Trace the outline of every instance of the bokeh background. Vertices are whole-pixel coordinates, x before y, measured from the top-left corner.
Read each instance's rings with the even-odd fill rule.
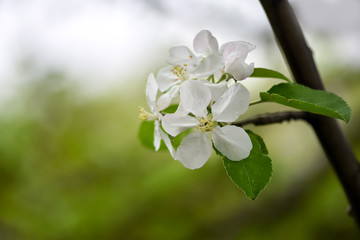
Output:
[[[246,239],[358,239],[359,234],[353,221],[347,214],[347,200],[310,127],[301,121],[258,127],[248,126],[255,132],[263,136],[273,161],[274,172],[270,183],[255,201],[250,200],[228,179],[221,161],[215,154],[202,169],[192,171],[173,160],[168,152],[154,152],[141,146],[137,138],[138,125],[137,106],[146,106],[144,90],[148,73],[157,71],[164,66],[168,48],[175,45],[192,46],[193,37],[202,29],[209,29],[220,43],[237,40],[250,41],[258,46],[247,58],[258,67],[272,68],[290,76],[259,2],[251,0],[197,0],[147,0],[16,0],[0,0],[0,239]],[[360,120],[360,2],[355,0],[295,0],[291,2],[310,45],[327,89],[343,97],[352,108],[352,118],[348,124],[340,123],[359,158],[360,154],[359,124]],[[278,81],[253,78],[243,81],[251,92],[253,101],[258,99],[258,92],[267,89]],[[286,108],[270,104],[252,106],[243,118],[266,112],[280,111]]]

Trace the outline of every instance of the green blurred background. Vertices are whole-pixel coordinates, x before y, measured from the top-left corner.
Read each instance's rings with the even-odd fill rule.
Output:
[[[189,170],[173,159],[167,151],[154,152],[141,146],[137,138],[137,133],[140,122],[137,118],[137,106],[146,106],[144,90],[147,76],[150,71],[157,72],[164,64],[167,49],[175,44],[191,45],[192,38],[201,29],[209,29],[222,42],[233,40],[254,41],[258,47],[249,58],[259,67],[270,67],[289,75],[260,6],[256,1],[245,1],[241,4],[230,0],[219,5],[214,1],[175,1],[174,5],[163,1],[112,1],[80,3],[65,1],[60,6],[42,1],[14,4],[4,1],[0,2],[4,19],[13,21],[0,24],[0,32],[8,44],[0,46],[17,54],[3,55],[0,59],[1,74],[0,133],[0,239],[224,239],[358,239],[360,235],[352,219],[347,214],[347,202],[340,185],[310,127],[301,121],[259,127],[247,126],[264,138],[273,161],[274,176],[256,201],[249,200],[228,178],[220,159],[214,155],[200,170]],[[312,48],[327,89],[343,97],[353,109],[350,124],[340,123],[358,157],[360,156],[359,121],[360,90],[359,47],[353,44],[359,40],[359,31],[350,14],[357,2],[340,11],[336,1],[322,1],[322,19],[327,19],[330,10],[336,10],[343,18],[342,35],[333,34],[337,25],[329,20],[327,25],[307,24],[318,22],[307,15],[310,1],[292,1]],[[80,33],[62,31],[52,40],[40,34],[50,30],[51,35],[59,24],[71,19],[69,26],[78,23],[80,13],[84,22],[98,22],[94,32],[86,30]],[[258,99],[258,92],[276,84],[275,80],[250,79],[243,82],[251,91],[253,100]],[[273,104],[260,104],[252,107],[242,118],[261,113],[285,110]],[[48,17],[44,12],[49,9],[56,23],[41,26],[42,18],[32,18],[37,11]],[[89,38],[98,35],[96,31],[107,26],[107,21],[112,22],[108,36],[104,31],[98,41],[105,41],[98,45]],[[135,36],[146,28],[149,38],[136,37],[124,42],[128,36]],[[117,19],[119,13],[133,10],[130,18]],[[30,18],[35,29],[23,32]],[[153,21],[158,26],[150,26],[146,19]],[[104,22],[100,16],[112,15]],[[215,19],[203,22],[207,16],[211,16]],[[92,51],[107,53],[99,56]],[[51,52],[57,45],[61,50]],[[83,44],[87,45],[82,49],[75,48]],[[126,47],[120,49],[114,42]],[[100,14],[93,9],[103,9]],[[24,18],[24,12],[32,17]],[[113,31],[119,31],[119,35],[113,35]],[[116,41],[107,40],[116,36]],[[163,27],[164,34],[158,31]],[[67,36],[70,40],[62,42]]]

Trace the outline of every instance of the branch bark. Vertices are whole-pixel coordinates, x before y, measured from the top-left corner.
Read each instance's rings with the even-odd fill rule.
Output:
[[[287,61],[296,82],[315,89],[324,90],[324,86],[317,69],[311,51],[306,42],[303,33],[288,0],[260,0],[264,10],[268,18],[279,45]],[[360,165],[343,133],[334,119],[313,114],[309,114],[307,120],[312,126],[328,158],[340,181],[350,203],[353,215],[360,228]]]
[[[307,118],[308,113],[303,111],[287,111],[283,112],[270,113],[259,115],[255,117],[239,121],[232,123],[232,125],[242,127],[249,124],[260,125],[264,125],[276,123],[280,123],[285,121],[296,120],[303,119],[301,120],[306,120]]]

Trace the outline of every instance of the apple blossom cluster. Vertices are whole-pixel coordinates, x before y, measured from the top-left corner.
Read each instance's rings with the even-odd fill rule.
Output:
[[[250,101],[249,91],[239,82],[252,74],[254,69],[253,63],[249,64],[245,62],[247,54],[256,47],[248,42],[238,41],[226,43],[219,48],[217,39],[207,30],[202,30],[196,36],[193,41],[194,54],[187,46],[178,46],[170,48],[167,60],[168,66],[160,69],[156,77],[151,72],[148,78],[146,88],[146,98],[151,112],[146,112],[143,108],[139,107],[139,119],[147,121],[154,121],[154,139],[153,143],[155,150],[159,150],[162,140],[173,158],[180,161],[186,168],[193,169],[202,167],[210,157],[213,147],[222,154],[232,161],[239,161],[248,157],[252,148],[252,143],[247,133],[242,128],[229,124],[238,119],[240,115],[247,111]],[[173,139],[185,130],[188,134],[181,140],[180,145],[175,149]],[[174,112],[170,113],[165,110],[174,104],[178,109]]]

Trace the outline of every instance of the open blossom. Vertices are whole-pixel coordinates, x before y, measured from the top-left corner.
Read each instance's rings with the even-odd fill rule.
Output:
[[[182,84],[180,91],[181,106],[178,111],[173,114],[166,114],[162,120],[162,125],[165,131],[171,135],[175,136],[184,131],[190,128],[196,130],[186,136],[182,141],[175,154],[175,159],[180,161],[187,168],[194,169],[202,167],[209,158],[212,152],[212,145],[211,140],[218,151],[231,160],[235,161],[239,161],[249,156],[252,146],[251,140],[245,131],[239,127],[228,125],[221,127],[216,124],[219,122],[230,122],[234,121],[243,113],[247,110],[250,100],[249,91],[238,82],[229,87],[214,103],[211,107],[211,115],[207,109],[212,100],[211,91],[202,81],[188,80]]]
[[[211,155],[213,146],[230,160],[239,161],[249,156],[252,146],[250,138],[242,128],[225,124],[234,121],[247,110],[250,100],[249,91],[238,82],[253,74],[254,64],[245,62],[249,52],[256,47],[252,44],[240,41],[226,43],[220,47],[216,38],[207,30],[202,30],[195,37],[193,41],[193,51],[185,46],[178,46],[170,48],[167,60],[168,66],[159,70],[156,80],[152,73],[149,75],[146,90],[147,101],[151,111],[147,112],[141,107],[139,118],[148,121],[154,121],[154,146],[157,151],[163,139],[172,156],[186,167],[192,169],[201,168]],[[170,140],[169,135],[174,137],[188,129],[192,129],[191,133],[184,138],[175,152]],[[177,101],[180,92],[180,101],[176,113],[163,115],[164,111],[175,98]]]
[[[195,55],[187,46],[177,46],[169,49],[169,55],[166,61],[171,65],[160,70],[157,77],[160,91],[163,92],[175,85],[177,85],[189,79],[194,79],[200,77],[210,77],[221,65],[221,57],[218,50],[219,47],[216,39],[208,30],[203,30],[196,35],[193,42],[193,47],[197,55]]]
[[[151,112],[152,113],[146,112],[143,108],[139,108],[139,119],[147,121],[155,121],[154,136],[154,145],[156,152],[160,148],[161,140],[165,141],[165,144],[169,150],[171,155],[174,157],[175,152],[173,147],[167,134],[161,130],[160,123],[163,117],[160,111],[164,110],[169,106],[174,95],[177,95],[178,89],[174,88],[170,91],[163,95],[157,100],[158,85],[152,72],[148,77],[146,88],[146,94],[147,102],[150,108]]]
[[[180,85],[183,81],[194,79],[205,79],[214,74],[219,79],[223,73],[230,73],[236,80],[242,80],[251,75],[254,68],[254,63],[246,64],[245,60],[249,52],[253,50],[255,46],[249,43],[241,41],[225,43],[220,49],[217,39],[207,30],[201,30],[195,37],[193,41],[193,47],[196,54],[194,54],[187,46],[178,46],[170,48],[167,61],[170,65],[159,70],[157,77],[160,92],[166,92],[174,86]]]
[[[254,63],[248,64],[245,61],[246,58],[249,52],[255,48],[255,45],[247,42],[241,41],[235,42],[230,42],[222,46],[222,56],[224,64],[224,72],[231,74],[236,80],[242,80],[246,78],[252,74],[254,69]]]

